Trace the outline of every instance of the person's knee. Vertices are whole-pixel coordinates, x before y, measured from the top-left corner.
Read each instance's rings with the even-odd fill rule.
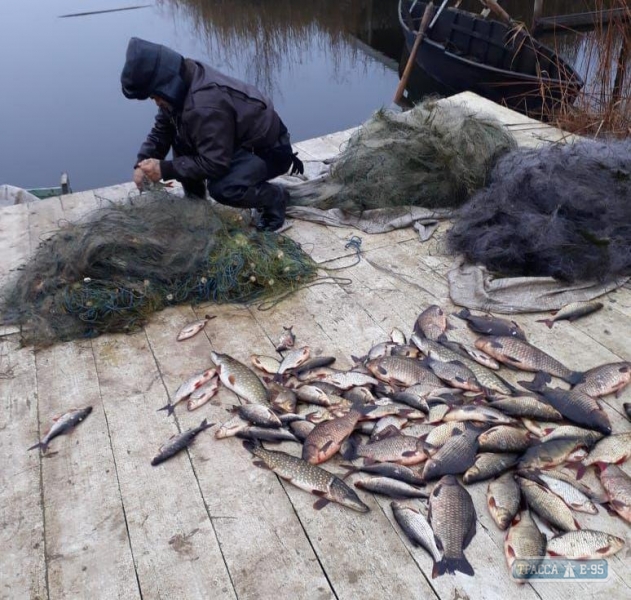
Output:
[[[238,206],[245,195],[248,188],[242,185],[227,184],[220,181],[218,182],[208,182],[208,191],[211,197],[218,202],[229,205]]]

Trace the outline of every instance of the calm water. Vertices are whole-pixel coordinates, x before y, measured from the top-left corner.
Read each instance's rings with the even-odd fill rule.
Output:
[[[105,186],[129,180],[138,148],[152,125],[155,108],[153,103],[126,100],[120,91],[119,78],[129,37],[137,36],[172,47],[184,55],[205,61],[229,74],[258,85],[272,97],[295,142],[358,125],[382,106],[390,106],[398,81],[397,69],[403,44],[397,17],[397,0],[152,0],[21,0],[17,2],[1,1],[0,71],[3,79],[0,118],[0,182],[28,188],[56,185],[62,171],[68,171],[74,191]],[[531,0],[508,0],[502,3],[514,17],[530,21]],[[144,4],[137,10],[60,19],[60,15],[118,8]],[[582,10],[583,0],[558,0],[559,12]],[[567,44],[563,54],[576,52],[575,44]]]

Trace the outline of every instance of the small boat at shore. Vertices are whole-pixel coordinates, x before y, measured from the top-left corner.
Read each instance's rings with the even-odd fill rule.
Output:
[[[561,104],[571,105],[584,84],[580,76],[552,50],[535,39],[524,29],[448,6],[440,12],[432,27],[428,28],[415,56],[415,66],[420,67],[426,74],[454,93],[470,91],[515,110],[534,116],[544,117]],[[427,3],[409,0],[399,0],[399,17],[408,51],[413,47]]]

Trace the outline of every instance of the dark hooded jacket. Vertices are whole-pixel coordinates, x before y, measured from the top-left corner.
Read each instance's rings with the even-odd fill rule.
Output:
[[[183,57],[166,47],[133,37],[129,43],[126,62],[121,77],[123,93],[128,98],[143,99],[156,96],[168,101],[174,110],[159,109],[154,125],[138,154],[138,161],[148,158],[161,159],[162,179],[193,180],[218,180],[228,172],[234,152],[240,148],[256,151],[274,146],[281,133],[281,122],[270,100],[254,87],[227,76],[207,65]],[[173,147],[173,161],[163,160]]]

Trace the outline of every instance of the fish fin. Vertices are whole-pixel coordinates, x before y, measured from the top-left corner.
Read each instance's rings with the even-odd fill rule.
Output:
[[[523,387],[528,390],[533,391],[539,392],[544,390],[547,383],[551,382],[551,377],[549,374],[542,371],[538,371],[532,381],[518,381],[517,383]]]
[[[333,444],[333,442],[332,440],[328,440],[323,446],[320,451],[322,452],[326,452]]]
[[[378,435],[373,438],[373,441],[377,441],[385,439],[391,437],[397,436],[401,434],[400,430],[394,425],[389,425],[383,429]]]
[[[454,315],[455,316],[461,319],[466,320],[471,316],[471,313],[469,309],[465,307],[457,313],[453,313]]]
[[[356,467],[353,465],[340,464],[339,466],[347,470],[347,473],[340,478],[344,481],[349,477],[354,474],[360,472],[360,469]]]
[[[577,463],[569,463],[573,465],[572,468],[576,469],[576,477],[577,481],[583,478],[584,475],[588,467],[584,465],[584,464],[580,462],[575,462]]]
[[[320,510],[327,506],[330,502],[328,499],[321,497],[313,504],[313,509],[316,510]]]
[[[357,458],[357,448],[361,443],[361,439],[358,434],[354,433],[350,433],[352,434],[347,438],[347,442],[340,451],[341,456],[346,460],[353,460]]]
[[[562,556],[562,555],[551,550],[547,549],[546,548],[546,552],[548,555],[553,557]]]
[[[232,385],[234,385],[236,381],[236,377],[233,375],[229,375],[228,378],[229,383]]]
[[[433,578],[447,573],[454,574],[458,572],[471,576],[473,576],[474,572],[473,568],[465,557],[463,556],[459,558],[444,558],[437,563],[435,563],[432,573]]]
[[[250,452],[253,452],[257,446],[260,446],[260,443],[255,442],[250,440],[246,440],[242,442],[243,447]]]
[[[577,530],[581,530],[581,526],[575,518],[574,520],[574,524]]]
[[[257,467],[260,468],[267,470],[270,470],[269,466],[263,461],[259,459],[255,460],[254,460],[252,464]]]
[[[448,341],[448,339],[445,333],[441,333],[438,337],[437,335],[436,341],[440,343]],[[449,326],[448,327],[449,329]]]
[[[476,531],[476,519],[473,519],[470,527],[463,541],[463,546],[462,544],[463,549],[467,548],[470,543],[475,535]]]
[[[584,380],[584,372],[574,371],[570,373],[570,375],[566,378],[563,379],[572,385],[576,385],[583,382]]]
[[[537,320],[534,322],[541,323],[545,323],[547,327],[551,329],[553,326],[555,321],[552,319],[540,319],[542,320]]]
[[[28,448],[27,451],[30,451],[39,448],[41,448],[43,453],[45,453],[47,449],[47,444],[46,444],[43,442],[39,442],[34,445]]]
[[[408,450],[410,451],[406,451],[402,452],[402,456],[405,457],[411,457],[416,455],[416,450]]]
[[[173,415],[174,411],[174,404],[173,406],[170,402],[164,406],[158,409],[157,408],[157,412],[165,410],[167,411],[167,416]]]

